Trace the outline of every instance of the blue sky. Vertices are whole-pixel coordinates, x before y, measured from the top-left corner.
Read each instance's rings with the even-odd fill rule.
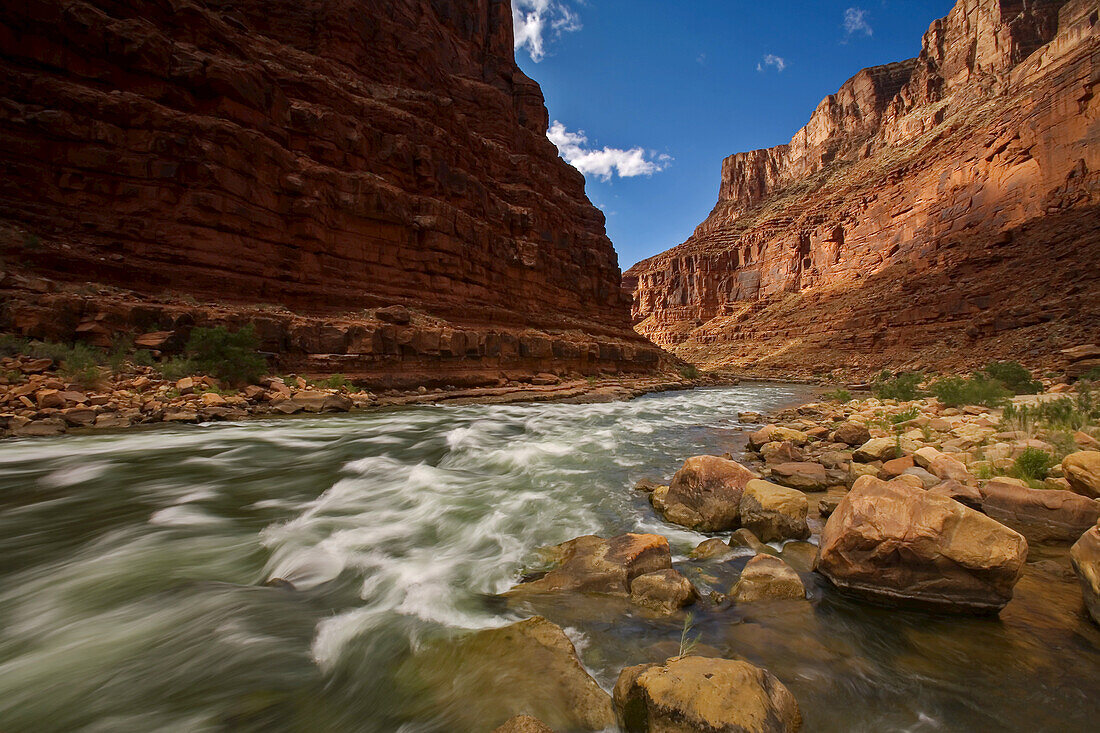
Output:
[[[860,0],[806,2],[710,0],[513,0],[519,66],[542,86],[553,123],[551,137],[586,175],[588,196],[607,214],[607,228],[624,270],[635,262],[683,242],[710,211],[716,201],[721,160],[731,153],[785,143],[807,120],[819,101],[864,67],[906,59],[918,55],[922,35],[932,21],[947,14],[954,0]]]

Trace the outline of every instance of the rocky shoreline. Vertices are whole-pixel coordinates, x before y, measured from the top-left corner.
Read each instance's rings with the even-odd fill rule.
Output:
[[[300,376],[269,376],[237,389],[207,375],[197,374],[169,380],[154,368],[130,364],[117,373],[100,373],[92,386],[79,383],[59,372],[59,363],[52,359],[19,355],[0,359],[0,437],[45,437],[99,430],[115,430],[166,423],[185,424],[311,413],[345,413],[357,410],[432,404],[506,404],[531,401],[600,402],[630,399],[648,393],[736,383],[736,378],[635,375],[583,378],[546,373],[525,379],[501,379],[492,387],[367,391],[340,378],[315,380]]]
[[[686,560],[674,563],[668,539],[658,533],[579,537],[541,552],[539,571],[527,573],[503,598],[518,613],[538,615],[504,628],[478,632],[459,642],[461,649],[493,647],[496,670],[516,668],[523,679],[553,675],[554,689],[511,680],[498,688],[497,733],[561,730],[598,730],[617,724],[624,731],[694,730],[798,731],[803,724],[798,702],[782,680],[743,659],[728,659],[697,648],[688,636],[693,612],[718,613],[756,603],[813,605],[822,600],[808,590],[811,576],[821,576],[833,590],[860,603],[941,614],[996,615],[1012,602],[1014,588],[1030,566],[1062,566],[1047,559],[1054,551],[1070,561],[1082,588],[1082,610],[1100,624],[1100,421],[1086,384],[1077,390],[1016,397],[1002,408],[973,405],[947,407],[934,398],[819,401],[768,414],[740,413],[740,422],[751,431],[744,457],[700,455],[687,459],[667,484],[644,479],[636,485],[667,523],[715,535],[699,544]],[[604,598],[618,613],[685,617],[683,639],[666,661],[623,667],[609,696],[580,664],[575,646],[561,629],[537,612],[560,602],[580,604],[582,596]],[[708,580],[716,566],[750,557],[731,586],[717,590]],[[1020,473],[1037,450],[1050,457],[1041,476]],[[1020,415],[1041,404],[1056,405],[1021,425]],[[1066,430],[1069,408],[1088,423]],[[1066,422],[1057,424],[1043,417],[1058,414]]]

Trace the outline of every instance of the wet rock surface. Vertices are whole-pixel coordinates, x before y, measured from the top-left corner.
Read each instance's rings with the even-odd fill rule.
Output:
[[[754,733],[793,733],[801,728],[802,720],[797,701],[785,686],[770,673],[746,662],[691,656],[669,659],[665,664],[641,665],[624,669],[615,684],[614,699],[621,728],[629,733],[688,731],[742,731]]]
[[[477,632],[451,642],[439,642],[412,659],[402,673],[423,689],[426,710],[443,709],[464,731],[482,731],[505,723],[515,715],[533,716],[554,730],[601,730],[613,724],[615,718],[611,700],[581,665],[573,645],[561,628],[541,617],[535,617],[505,627]]]
[[[822,533],[816,569],[842,590],[878,601],[958,612],[988,613],[999,611],[1010,599],[1027,555],[1027,542],[1023,536],[988,517],[945,497],[867,477],[860,479],[829,518]]]

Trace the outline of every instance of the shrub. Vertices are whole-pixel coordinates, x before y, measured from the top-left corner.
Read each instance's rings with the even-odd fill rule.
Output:
[[[976,374],[973,378],[948,377],[935,381],[929,388],[941,403],[949,407],[956,407],[966,405],[981,405],[989,407],[996,407],[1005,404],[1012,395],[1000,381],[986,378]]]
[[[1100,381],[1100,366],[1092,368],[1079,377],[1079,380],[1091,382],[1096,382]]]
[[[892,375],[888,370],[884,370],[872,383],[872,392],[880,399],[893,399],[901,401],[909,401],[917,399],[921,394],[919,386],[924,376],[919,372],[909,372]]]
[[[982,371],[986,378],[1000,382],[1014,394],[1036,394],[1042,392],[1042,384],[1036,380],[1032,379],[1031,373],[1019,363],[1012,361],[989,362]]]
[[[1014,461],[1013,474],[1018,478],[1028,481],[1040,481],[1046,478],[1051,468],[1055,463],[1054,457],[1046,452],[1036,448],[1028,447]]]
[[[699,376],[699,370],[694,364],[687,364],[682,366],[678,367],[678,371],[683,379],[697,379]]]
[[[845,389],[838,389],[833,391],[827,392],[822,395],[822,399],[829,401],[834,401],[843,404],[850,402],[853,398],[851,393]]]
[[[57,355],[53,357],[60,362],[59,373],[68,380],[85,387],[92,387],[99,383],[103,377],[101,366],[104,362],[106,356],[101,350],[79,343],[70,347],[61,345],[62,349],[51,349]]]
[[[313,381],[316,386],[332,389],[338,389],[349,388],[353,386],[349,380],[341,374],[334,374],[325,379]]]
[[[266,368],[266,360],[257,352],[259,341],[253,326],[249,324],[235,332],[230,332],[223,326],[192,329],[185,350],[188,361],[193,370],[233,384],[249,383],[258,380]]]
[[[889,420],[891,424],[896,426],[902,423],[915,419],[920,416],[920,411],[914,406],[912,406],[894,415],[890,416]]]
[[[0,335],[0,356],[15,356],[28,353],[30,342],[26,339],[11,335]]]

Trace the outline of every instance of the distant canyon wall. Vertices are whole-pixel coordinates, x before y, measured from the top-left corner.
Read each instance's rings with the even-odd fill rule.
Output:
[[[548,118],[540,88],[515,65],[510,4],[505,0],[19,0],[0,8],[0,250],[7,267],[62,284],[42,293],[9,275],[0,314],[0,328],[51,337],[138,327],[185,328],[189,318],[230,318],[234,305],[292,312],[269,328],[266,345],[305,367],[329,367],[335,354],[349,373],[454,372],[517,369],[653,369],[661,354],[630,329],[629,296],[622,292],[616,255],[605,233],[603,216],[585,197],[583,176],[562,161],[545,135]],[[73,295],[64,283],[86,283],[128,289],[134,298]],[[383,323],[372,316],[373,309],[398,304],[414,309],[411,324]],[[220,308],[185,315],[160,300],[216,301]],[[557,347],[520,350],[520,338],[547,340]],[[146,309],[133,317],[125,302]]]
[[[831,369],[864,371],[888,364],[927,362],[927,367],[963,364],[993,353],[1013,354],[1072,345],[1100,329],[1100,218],[1096,208],[1100,201],[1100,26],[1097,0],[959,1],[948,16],[931,24],[918,59],[863,70],[818,106],[807,125],[785,146],[733,155],[723,161],[718,203],[686,243],[635,265],[624,276],[624,286],[633,292],[636,327],[649,338],[698,363],[791,373]],[[1034,293],[1033,282],[1046,284],[1046,292]]]

